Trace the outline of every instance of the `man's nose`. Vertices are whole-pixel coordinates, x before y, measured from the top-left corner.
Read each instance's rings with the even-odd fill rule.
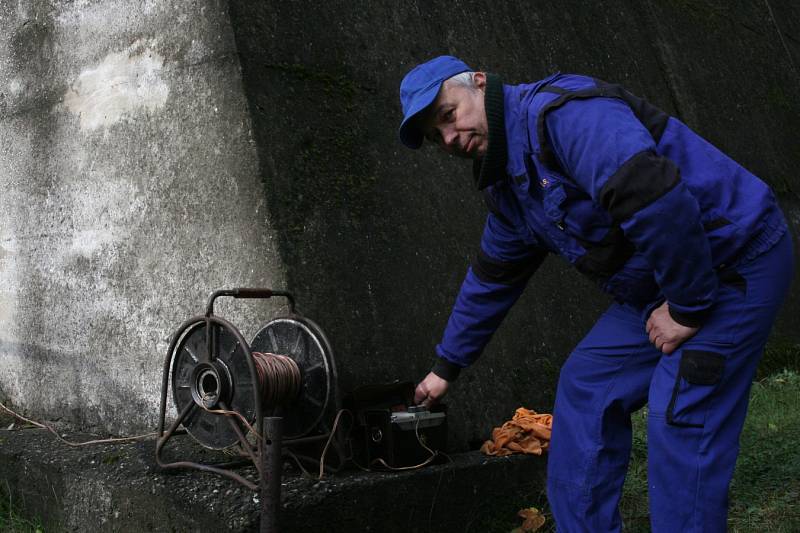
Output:
[[[449,148],[453,148],[457,146],[458,136],[458,132],[456,132],[454,128],[449,128],[442,132],[442,137],[444,145]]]

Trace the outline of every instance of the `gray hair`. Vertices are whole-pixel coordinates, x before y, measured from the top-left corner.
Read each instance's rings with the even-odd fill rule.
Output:
[[[445,80],[453,85],[464,87],[468,89],[476,89],[476,85],[474,79],[475,72],[471,71],[467,71],[453,76]]]

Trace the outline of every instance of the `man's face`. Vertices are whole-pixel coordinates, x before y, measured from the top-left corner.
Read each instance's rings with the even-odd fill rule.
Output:
[[[484,98],[486,79],[484,72],[476,72],[474,76],[476,88],[470,88],[455,84],[448,80],[443,85],[436,99],[431,105],[429,110],[422,119],[421,126],[426,138],[450,154],[465,158],[479,158],[485,156],[488,146],[488,125],[485,109]]]

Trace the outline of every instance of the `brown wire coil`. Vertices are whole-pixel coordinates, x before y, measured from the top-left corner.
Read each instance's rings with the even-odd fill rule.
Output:
[[[273,407],[290,403],[299,395],[301,383],[301,374],[297,363],[290,357],[283,355],[270,353],[252,352],[262,394],[262,399],[264,407]]]

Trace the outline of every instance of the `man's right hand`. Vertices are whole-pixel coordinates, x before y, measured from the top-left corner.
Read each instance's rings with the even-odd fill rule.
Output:
[[[445,396],[450,383],[432,372],[430,372],[416,387],[414,399],[415,404],[430,407],[435,404]]]

